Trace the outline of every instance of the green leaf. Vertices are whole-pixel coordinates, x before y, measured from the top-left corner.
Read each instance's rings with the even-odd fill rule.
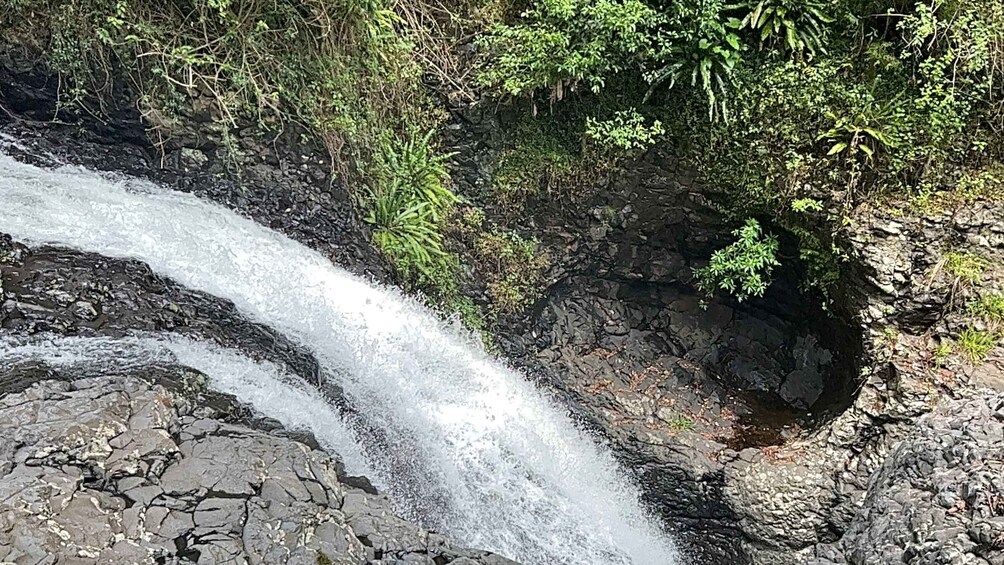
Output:
[[[760,35],[760,39],[761,41],[765,41],[773,32],[773,31],[770,25],[764,27],[761,31]]]
[[[786,27],[786,37],[787,43],[789,47],[792,51],[798,51],[798,43],[796,39],[796,35],[795,31],[793,27]]]
[[[760,17],[764,7],[766,0],[761,0],[755,9],[749,17],[753,28],[759,27],[760,23]]]

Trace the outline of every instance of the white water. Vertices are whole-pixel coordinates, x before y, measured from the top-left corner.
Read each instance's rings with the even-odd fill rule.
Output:
[[[219,206],[133,179],[104,177],[73,166],[46,171],[0,154],[0,230],[31,244],[58,244],[115,257],[135,258],[186,286],[232,300],[247,317],[270,326],[310,349],[328,373],[336,376],[353,408],[365,418],[366,433],[343,455],[350,473],[365,474],[394,498],[401,513],[470,546],[489,549],[529,565],[672,565],[679,561],[665,534],[642,512],[636,487],[624,477],[610,453],[572,423],[568,416],[521,375],[503,366],[442,325],[431,313],[391,289],[374,286],[335,267],[324,256]],[[285,415],[314,430],[342,426],[333,411],[287,410]],[[254,402],[264,413],[275,379],[270,379]]]
[[[269,362],[256,362],[232,350],[225,349],[173,335],[140,334],[121,338],[97,337],[66,337],[42,338],[0,337],[0,366],[21,360],[40,360],[57,367],[80,367],[99,376],[104,369],[119,369],[140,368],[154,364],[178,364],[195,369],[206,375],[213,390],[230,394],[244,402],[254,405],[262,414],[282,422],[287,429],[310,431],[325,448],[337,453],[344,463],[360,474],[372,473],[352,433],[336,411],[317,391],[306,388],[299,379],[292,377],[279,367]]]

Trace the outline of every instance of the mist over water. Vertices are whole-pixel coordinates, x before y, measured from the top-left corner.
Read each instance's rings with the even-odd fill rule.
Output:
[[[340,269],[320,254],[223,207],[141,181],[99,175],[77,167],[41,169],[0,154],[0,230],[30,245],[56,244],[113,257],[137,259],[186,286],[233,301],[246,317],[267,325],[309,349],[325,370],[342,388],[358,419],[345,419],[317,393],[290,381],[278,366],[250,361],[236,353],[173,337],[144,336],[103,342],[98,338],[29,343],[5,342],[0,355],[53,355],[55,351],[86,358],[87,347],[104,351],[89,358],[108,357],[109,347],[131,355],[168,356],[210,375],[213,387],[235,395],[289,426],[313,430],[323,444],[340,454],[351,474],[364,474],[395,500],[398,512],[469,546],[491,550],[529,565],[674,565],[679,561],[669,539],[641,508],[638,490],[617,465],[610,452],[573,424],[567,413],[521,375],[493,359],[422,306],[391,289],[371,284]]]

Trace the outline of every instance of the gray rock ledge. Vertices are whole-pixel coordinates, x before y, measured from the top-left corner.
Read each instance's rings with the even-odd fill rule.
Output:
[[[48,380],[0,399],[0,562],[22,565],[99,563],[104,564],[337,564],[513,565],[512,561],[488,553],[456,548],[443,536],[429,532],[394,515],[388,500],[339,482],[334,458],[289,438],[214,419],[210,409],[193,408],[161,386],[130,376],[89,378],[69,382]]]
[[[811,565],[1004,565],[1004,394],[984,393],[971,399],[946,401],[916,424],[905,439],[893,449],[879,470],[872,476],[864,502],[844,536],[836,543],[817,546],[814,558],[807,561]]]

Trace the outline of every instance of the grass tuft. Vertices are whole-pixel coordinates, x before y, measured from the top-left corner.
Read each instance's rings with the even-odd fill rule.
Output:
[[[969,326],[961,332],[957,341],[958,346],[961,351],[973,364],[980,364],[994,348],[997,341],[994,335],[990,332],[978,330]]]

